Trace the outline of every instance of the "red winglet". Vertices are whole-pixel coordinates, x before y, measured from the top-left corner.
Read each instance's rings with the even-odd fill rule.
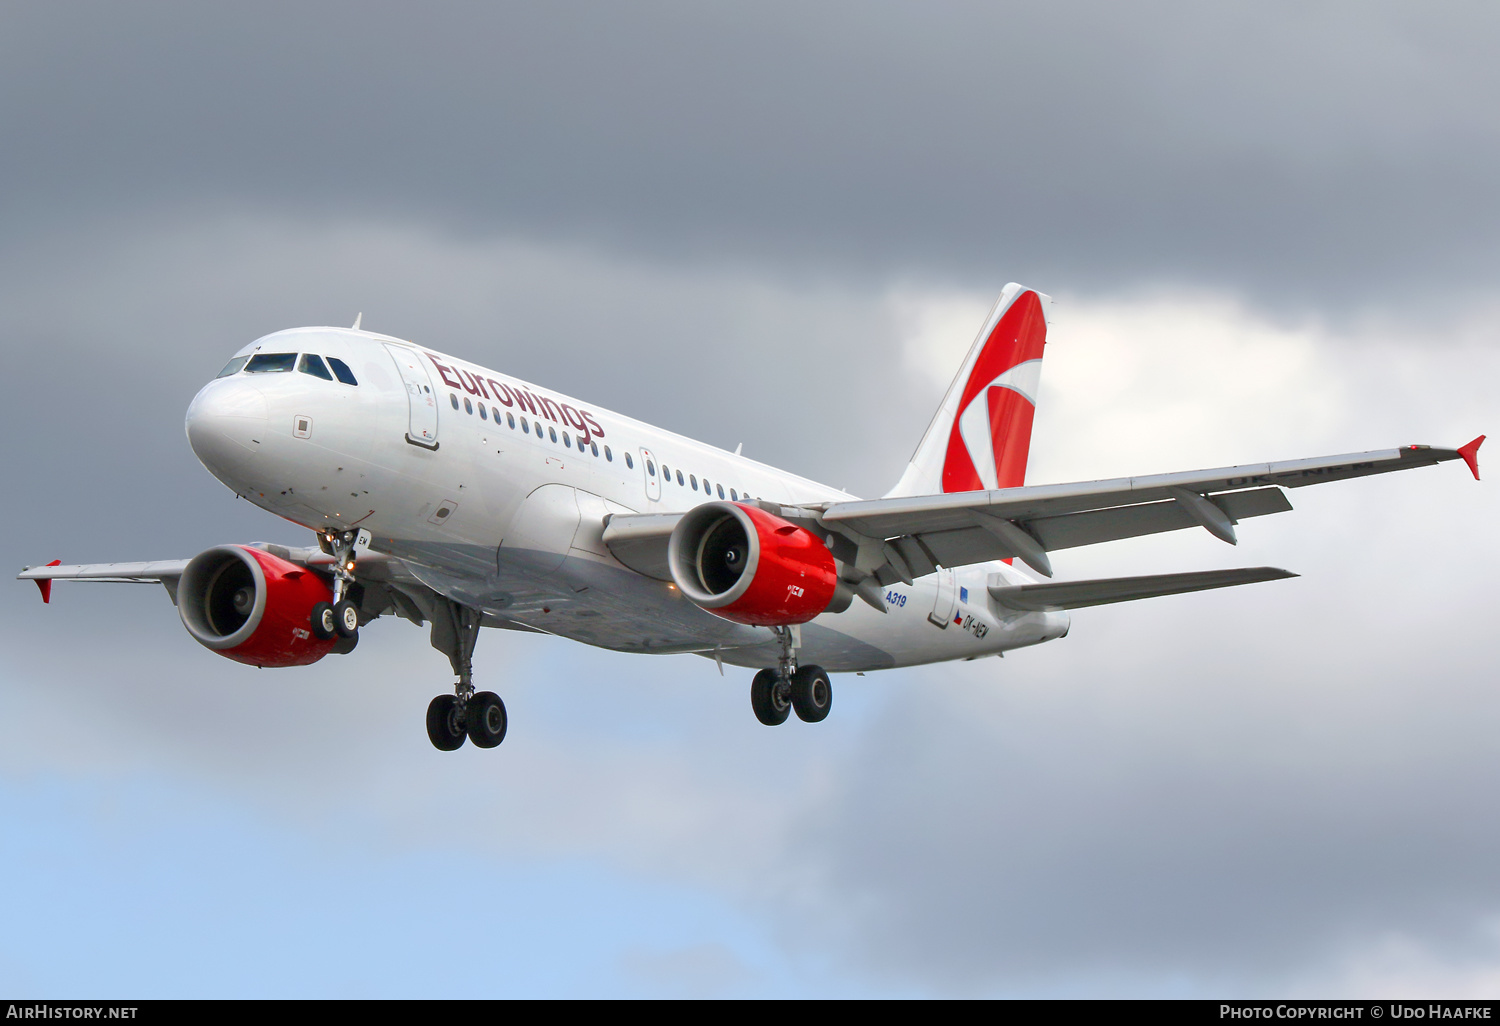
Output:
[[[36,583],[41,593],[44,604],[50,603],[50,596],[52,581],[51,579],[37,579],[33,582]],[[47,564],[47,566],[56,566],[61,565],[61,560],[54,560]]]
[[[1479,480],[1479,475],[1477,461],[1477,451],[1487,436],[1482,435],[1456,450],[1464,460],[1473,474],[1475,480]]]

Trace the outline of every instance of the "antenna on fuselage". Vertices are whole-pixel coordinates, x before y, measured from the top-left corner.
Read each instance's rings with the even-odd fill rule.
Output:
[[[352,326],[352,330],[360,330],[362,319],[362,311],[357,314],[355,321]]]
[[[742,450],[743,446],[743,442],[740,442],[737,446],[733,454],[737,456],[741,455]]]

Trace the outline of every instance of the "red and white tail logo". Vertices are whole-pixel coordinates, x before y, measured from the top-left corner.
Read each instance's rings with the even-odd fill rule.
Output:
[[[900,482],[890,495],[912,495],[1018,487],[1024,482],[1047,326],[1048,296],[1012,283],[1005,288],[974,344]]]

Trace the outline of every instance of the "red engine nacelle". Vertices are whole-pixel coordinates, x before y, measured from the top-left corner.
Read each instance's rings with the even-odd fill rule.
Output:
[[[712,613],[733,621],[754,626],[782,626],[807,622],[829,608],[839,584],[834,558],[824,542],[811,532],[759,508],[742,503],[714,502],[701,505],[685,514],[672,533],[669,544],[669,567],[675,583],[689,599]]]
[[[264,551],[247,546],[227,545],[205,550],[189,562],[178,584],[177,599],[181,618],[188,631],[200,643],[226,657],[255,666],[280,667],[311,664],[330,653],[337,640],[320,640],[311,633],[311,614],[314,604],[332,601],[331,589],[319,575]]]

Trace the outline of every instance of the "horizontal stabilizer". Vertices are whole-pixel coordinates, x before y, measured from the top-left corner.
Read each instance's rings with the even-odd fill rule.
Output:
[[[1296,577],[1298,575],[1280,568],[1258,567],[1238,569],[1025,585],[1004,585],[999,575],[992,575],[988,592],[997,603],[1013,609],[1031,611],[1070,609]]]

